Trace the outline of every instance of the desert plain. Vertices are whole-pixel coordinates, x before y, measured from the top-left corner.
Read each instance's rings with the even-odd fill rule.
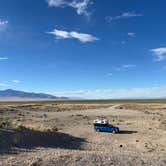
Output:
[[[86,102],[88,101],[56,102],[53,101],[49,102],[40,101],[42,102],[13,102],[0,103],[0,166],[53,166],[51,165],[60,166],[68,165],[71,166],[82,166],[86,165],[91,166],[107,166],[111,165],[120,166],[166,166],[166,102],[133,102],[128,101],[114,102],[110,101],[104,102],[98,101]],[[93,120],[98,118],[104,118],[108,119],[110,123],[120,128],[120,133],[116,134],[95,131],[92,124]]]

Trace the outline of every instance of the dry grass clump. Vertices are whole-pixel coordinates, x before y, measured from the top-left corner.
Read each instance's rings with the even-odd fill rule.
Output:
[[[7,120],[3,119],[0,119],[0,128],[3,129],[9,129],[13,127],[11,127],[12,125],[11,121],[6,119]]]
[[[116,108],[119,109],[125,109],[138,110],[142,111],[146,110],[150,111],[161,110],[165,110],[166,108],[166,104],[153,104],[155,103],[151,104],[144,104],[140,103],[142,104],[138,104],[134,103],[136,104],[122,104],[118,107]]]
[[[162,121],[161,122],[159,126],[160,128],[166,131],[166,119]]]
[[[34,124],[26,124],[13,120],[14,121],[10,120],[6,120],[2,119],[0,121],[0,129],[11,130],[24,131],[22,130],[28,129],[35,130],[43,132],[57,132],[58,130],[58,128],[57,127],[53,125],[54,126],[47,126],[42,124],[38,125],[40,124],[37,125],[33,123]]]
[[[112,106],[112,104],[96,104],[98,103],[92,104],[87,103],[79,104],[76,103],[74,104],[65,103],[67,104],[62,103],[64,104],[49,104],[37,105],[33,104],[35,105],[26,105],[26,108],[25,105],[20,106],[19,108],[21,108],[25,110],[29,110],[34,111],[44,110],[48,112],[60,112],[74,110],[81,110],[101,108],[106,108]]]
[[[58,130],[59,129],[55,126],[51,126],[41,125],[43,124],[39,125],[31,124],[33,125],[28,124],[30,125],[24,125],[23,127],[33,130],[35,130],[43,132],[57,132]]]

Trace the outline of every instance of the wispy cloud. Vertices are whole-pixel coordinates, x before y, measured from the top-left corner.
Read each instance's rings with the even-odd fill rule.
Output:
[[[0,83],[0,88],[3,88],[8,87],[8,84],[2,83]]]
[[[128,36],[131,37],[135,37],[136,35],[136,33],[132,32],[128,32]]]
[[[75,9],[78,15],[82,15],[89,16],[90,13],[87,11],[88,7],[89,4],[90,6],[90,0],[80,0],[82,1],[78,0],[47,0],[49,6],[54,7],[71,7]]]
[[[109,23],[110,22],[116,20],[124,19],[128,19],[136,17],[140,17],[144,15],[139,13],[133,12],[126,12],[124,13],[120,14],[122,15],[114,16],[107,16],[106,19]]]
[[[113,76],[113,73],[107,73],[107,76]]]
[[[8,58],[6,57],[0,57],[0,61],[4,60],[8,60]]]
[[[75,31],[68,32],[66,31],[54,29],[53,31],[47,33],[54,35],[56,38],[57,39],[69,39],[73,38],[78,40],[84,43],[88,42],[92,42],[100,39],[98,39],[98,38],[89,34],[75,32]]]
[[[114,70],[117,71],[121,71],[121,67],[115,67]]]
[[[8,24],[8,21],[6,20],[4,21],[0,20],[0,26]]]
[[[0,18],[0,31],[4,31],[6,29],[8,22],[7,20],[1,20]]]
[[[124,64],[124,65],[117,67],[114,68],[115,71],[120,71],[127,70],[133,68],[135,68],[137,66],[133,64]]]
[[[156,98],[165,97],[166,91],[166,86],[162,86],[160,87],[139,88],[131,88],[113,89],[103,89],[87,90],[69,91],[58,92],[54,92],[53,94],[59,96],[78,97],[86,99],[116,99],[139,98]]]
[[[136,65],[130,64],[125,64],[127,65],[122,65],[122,68],[132,68],[136,67]]]
[[[22,81],[19,80],[12,80],[13,83],[18,84]]]
[[[126,41],[121,41],[121,45],[125,45],[126,43]]]
[[[152,52],[155,58],[155,61],[162,61],[166,59],[166,47],[161,47],[159,48],[151,49],[150,51]]]

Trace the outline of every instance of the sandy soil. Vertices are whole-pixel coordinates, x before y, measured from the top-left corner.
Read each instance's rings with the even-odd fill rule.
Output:
[[[133,165],[150,165],[155,166],[157,165],[166,166],[166,104],[83,104],[47,104],[43,105],[29,104],[25,105],[1,105],[0,112],[1,127],[0,132],[0,165],[4,166],[9,165],[15,166],[20,165],[44,165],[42,166],[63,165],[90,165]],[[106,118],[114,125],[118,126],[121,131],[119,134],[113,134],[93,131],[92,121],[97,118]],[[11,124],[14,126],[20,127],[19,129],[11,128]]]

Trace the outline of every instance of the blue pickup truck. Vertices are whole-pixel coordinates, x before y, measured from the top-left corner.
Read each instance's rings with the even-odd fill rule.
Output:
[[[106,132],[119,133],[119,128],[112,125],[108,123],[103,123],[105,124],[99,123],[93,123],[94,127],[95,130],[99,132]]]

